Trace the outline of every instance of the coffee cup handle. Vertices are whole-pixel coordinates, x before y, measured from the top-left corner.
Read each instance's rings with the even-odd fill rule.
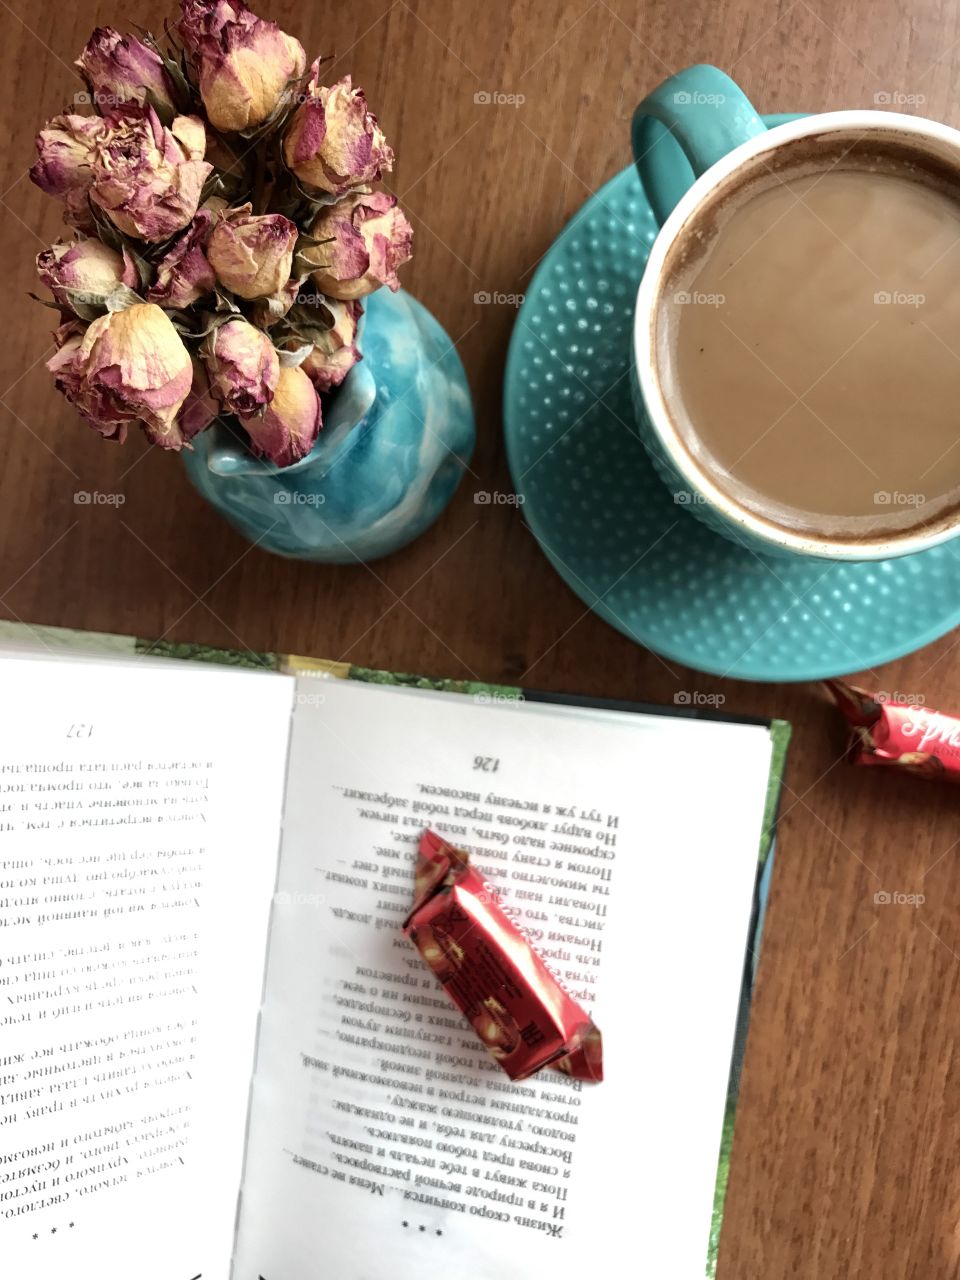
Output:
[[[717,67],[703,64],[690,67],[667,79],[639,105],[633,117],[632,140],[635,162],[646,194],[660,226],[696,178],[735,147],[767,129],[765,124],[737,84]]]

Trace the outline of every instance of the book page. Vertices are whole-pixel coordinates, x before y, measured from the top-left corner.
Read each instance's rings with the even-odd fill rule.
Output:
[[[230,1263],[271,898],[274,889],[293,682],[283,677],[172,662],[21,659],[0,657],[0,1243],[4,1275],[41,1280],[224,1280]]]
[[[771,754],[767,727],[687,720],[340,682],[298,681],[278,896],[272,929],[234,1280],[298,1280],[323,1273],[358,1280],[419,1280],[431,1274],[461,1275],[473,1280],[528,1280],[536,1274],[690,1279],[704,1274],[723,1118]],[[468,849],[568,988],[589,1008],[603,1033],[605,1081],[581,1085],[552,1070],[513,1084],[483,1048],[400,929],[412,902],[415,843],[427,824]]]

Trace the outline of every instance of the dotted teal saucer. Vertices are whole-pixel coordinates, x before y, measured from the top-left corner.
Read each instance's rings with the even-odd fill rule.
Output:
[[[960,544],[947,544],[909,557],[861,564],[763,558],[715,533],[677,504],[655,473],[633,425],[628,367],[635,294],[657,227],[633,165],[606,184],[576,214],[547,253],[534,276],[512,336],[506,372],[504,416],[508,461],[525,519],[557,572],[595,613],[636,642],[684,665],[724,676],[755,680],[811,680],[877,666],[927,644],[960,623]]]

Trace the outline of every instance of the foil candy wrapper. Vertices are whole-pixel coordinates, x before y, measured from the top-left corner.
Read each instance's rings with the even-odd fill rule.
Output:
[[[956,782],[960,781],[960,717],[938,712],[920,705],[897,702],[836,680],[827,680],[826,684],[851,729],[851,738],[848,754],[852,763],[869,766],[896,766],[909,772]]]
[[[501,906],[496,893],[470,861],[469,855],[428,830],[421,836],[415,876],[414,906],[403,927],[454,1003],[469,1020],[485,1047],[512,1080],[525,1079],[548,1065],[581,1080],[602,1080],[602,1043],[600,1031],[575,999],[567,992]]]

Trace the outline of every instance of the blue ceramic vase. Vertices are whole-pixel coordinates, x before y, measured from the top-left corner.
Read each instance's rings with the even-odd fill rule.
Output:
[[[417,537],[444,511],[472,455],[475,439],[473,408],[463,366],[448,335],[424,307],[403,290],[394,294],[384,288],[367,299],[359,341],[363,357],[325,405],[324,427],[311,453],[286,469],[252,456],[237,433],[218,423],[195,439],[194,450],[181,453],[193,485],[235,528],[256,545],[283,556],[325,563],[351,563],[384,557]]]

